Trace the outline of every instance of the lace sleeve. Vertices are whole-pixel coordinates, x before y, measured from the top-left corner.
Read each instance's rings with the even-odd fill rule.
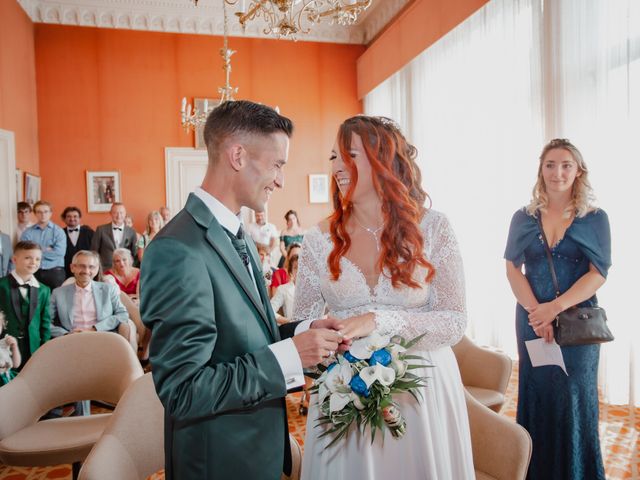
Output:
[[[393,310],[375,312],[376,317],[377,331],[382,334],[399,334],[408,340],[426,333],[418,347],[429,350],[456,344],[464,334],[467,320],[466,315],[464,278],[462,262],[454,232],[445,216],[430,211],[429,215],[436,215],[435,222],[425,231],[425,240],[426,250],[432,253],[426,257],[435,268],[436,272],[431,284],[431,292],[427,304],[420,308],[410,311]]]
[[[325,309],[325,299],[323,298],[320,286],[320,273],[322,266],[321,262],[324,261],[321,248],[322,239],[320,230],[316,228],[307,233],[303,239],[301,254],[299,259],[294,300],[293,321],[314,320],[320,318],[324,315]]]

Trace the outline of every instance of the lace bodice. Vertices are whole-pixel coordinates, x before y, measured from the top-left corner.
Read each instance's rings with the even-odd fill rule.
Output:
[[[329,233],[323,233],[317,226],[307,231],[304,239],[298,269],[293,320],[313,320],[323,316],[327,306],[330,315],[340,318],[347,318],[369,312],[375,312],[378,334],[400,334],[408,340],[426,332],[418,347],[429,350],[458,343],[466,327],[466,312],[463,267],[455,237],[446,216],[430,209],[423,219],[420,226],[424,236],[424,251],[426,257],[436,270],[435,276],[430,284],[423,283],[428,271],[418,267],[414,273],[414,279],[424,284],[423,288],[393,287],[389,275],[381,274],[374,289],[370,289],[360,269],[349,260],[343,257],[340,262],[342,273],[337,281],[331,280],[327,260],[333,246]]]

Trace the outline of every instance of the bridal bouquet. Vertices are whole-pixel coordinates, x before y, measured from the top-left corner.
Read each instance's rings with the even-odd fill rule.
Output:
[[[393,398],[394,394],[408,392],[419,402],[422,393],[417,389],[425,384],[425,378],[409,372],[414,369],[429,367],[420,356],[407,354],[407,350],[417,343],[424,335],[417,337],[410,341],[398,336],[384,336],[374,333],[367,337],[354,341],[349,351],[337,355],[336,361],[326,367],[318,365],[321,375],[316,379],[310,392],[318,394],[320,413],[318,425],[332,425],[321,436],[336,434],[329,447],[346,435],[351,425],[355,423],[359,433],[368,425],[371,430],[371,440],[373,443],[377,428],[384,434],[385,424],[395,438],[401,438],[406,431],[406,422]],[[423,361],[419,363],[409,363],[412,361]]]

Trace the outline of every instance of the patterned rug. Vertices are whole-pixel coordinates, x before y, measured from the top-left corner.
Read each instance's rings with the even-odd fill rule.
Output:
[[[620,480],[625,479],[640,480],[640,409],[622,405],[611,405],[600,403],[600,435],[607,478],[611,480]],[[12,467],[0,465],[0,480],[20,480],[71,479],[71,470],[69,465],[31,468],[23,467]],[[287,397],[287,404],[290,430],[303,448],[306,425],[306,417],[299,414],[298,410],[301,394],[292,394]],[[507,391],[507,400],[501,414],[515,419],[517,399],[517,364],[514,368]],[[151,476],[148,480],[164,480],[163,471]],[[96,409],[96,413],[104,410]]]

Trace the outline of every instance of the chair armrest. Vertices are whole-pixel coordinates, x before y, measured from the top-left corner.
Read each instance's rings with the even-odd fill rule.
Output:
[[[512,369],[512,361],[507,355],[484,348],[478,346],[469,340],[465,338],[463,348],[454,348],[460,371],[463,384],[466,386],[472,386],[497,391],[504,395],[507,388]]]
[[[465,393],[470,425],[474,464],[475,469],[499,480],[516,480],[525,478],[531,456],[532,446],[531,438],[525,429],[511,420],[492,411],[475,400],[469,393]]]

